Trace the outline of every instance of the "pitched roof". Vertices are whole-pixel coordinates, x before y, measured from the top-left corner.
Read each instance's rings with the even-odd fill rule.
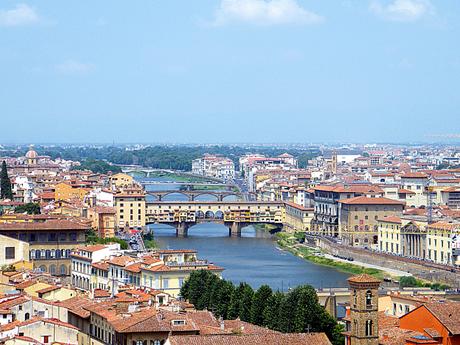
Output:
[[[169,337],[170,345],[244,345],[248,344],[255,345],[265,345],[269,344],[284,345],[331,345],[330,341],[324,333],[289,333],[285,334],[275,333],[268,333],[264,334],[251,334],[239,335],[240,334],[227,335],[173,335]]]
[[[387,198],[382,197],[376,198],[372,198],[364,196],[360,196],[356,197],[347,199],[339,200],[339,203],[350,205],[406,205],[404,204],[406,203],[395,200]]]
[[[380,283],[382,282],[378,279],[368,274],[358,274],[360,275],[355,275],[347,279],[349,283]]]
[[[460,302],[442,302],[439,301],[435,302],[426,303],[424,306],[454,335],[460,335]]]

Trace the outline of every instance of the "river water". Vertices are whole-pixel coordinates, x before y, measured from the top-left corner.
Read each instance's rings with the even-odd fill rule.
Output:
[[[290,288],[303,284],[309,284],[317,288],[326,287],[348,287],[346,280],[349,275],[328,267],[317,265],[299,258],[286,251],[279,249],[273,237],[267,232],[256,230],[251,226],[242,229],[242,237],[229,237],[227,228],[220,224],[207,223],[197,225],[190,228],[187,237],[175,237],[175,231],[172,227],[164,225],[151,225],[155,239],[161,248],[178,249],[194,249],[198,251],[198,256],[224,268],[223,277],[237,284],[244,281],[250,284],[254,289],[263,284],[268,284],[274,290],[286,291]],[[179,185],[166,184],[146,185],[147,191],[180,189]],[[171,194],[163,198],[164,202],[168,200],[186,201],[188,197],[178,194]],[[214,200],[212,195],[202,195],[199,200]],[[166,179],[158,178],[148,180],[162,181]]]

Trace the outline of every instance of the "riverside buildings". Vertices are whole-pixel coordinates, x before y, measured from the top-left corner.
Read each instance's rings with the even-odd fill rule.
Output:
[[[233,161],[230,159],[225,157],[214,155],[205,154],[202,158],[194,159],[192,162],[192,173],[199,175],[216,178],[226,181],[235,178],[235,169]]]

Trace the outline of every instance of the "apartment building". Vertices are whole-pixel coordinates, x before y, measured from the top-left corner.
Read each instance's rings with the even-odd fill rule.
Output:
[[[192,162],[192,171],[194,174],[217,178],[225,181],[233,179],[235,176],[235,169],[233,161],[230,159],[225,157],[214,155],[205,154],[202,158],[194,159]]]
[[[400,216],[405,206],[403,202],[381,197],[375,198],[363,196],[359,196],[348,199],[343,199],[338,201],[338,220],[339,230],[338,228],[339,237],[343,239],[344,243],[351,245],[378,249],[378,219],[388,216]]]

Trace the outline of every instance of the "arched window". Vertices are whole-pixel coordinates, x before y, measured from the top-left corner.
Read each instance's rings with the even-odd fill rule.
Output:
[[[55,251],[55,255],[58,260],[61,256],[61,249],[60,251],[59,249]]]
[[[35,254],[36,256],[36,252],[33,248],[31,251],[30,249],[29,258],[32,260],[36,258]]]
[[[46,266],[44,265],[42,265],[38,268],[42,271],[40,272],[46,272],[47,270],[46,271]]]
[[[354,305],[358,304],[357,303],[357,293],[356,288],[353,293],[354,299]]]
[[[27,311],[27,313],[25,313],[24,318],[26,320],[30,319],[30,315]]]
[[[66,249],[65,252],[65,256],[66,258],[70,257],[70,254],[71,250],[70,249]]]
[[[368,336],[372,336],[373,331],[372,330],[373,322],[372,320],[368,320],[366,321],[365,330],[365,335]]]
[[[51,266],[50,264],[50,273],[51,275],[55,275],[56,273],[56,265],[52,264]]]
[[[65,265],[63,263],[60,267],[60,274],[62,275],[66,275],[67,273],[67,269]]]
[[[366,307],[368,307],[372,306],[372,293],[369,289],[366,293]]]
[[[56,252],[53,248],[50,253],[50,257],[54,259],[56,256]]]
[[[35,255],[35,259],[41,259],[41,251],[39,248],[37,251],[36,249]]]
[[[45,257],[46,259],[50,259],[51,257],[51,252],[48,248],[45,252]]]

